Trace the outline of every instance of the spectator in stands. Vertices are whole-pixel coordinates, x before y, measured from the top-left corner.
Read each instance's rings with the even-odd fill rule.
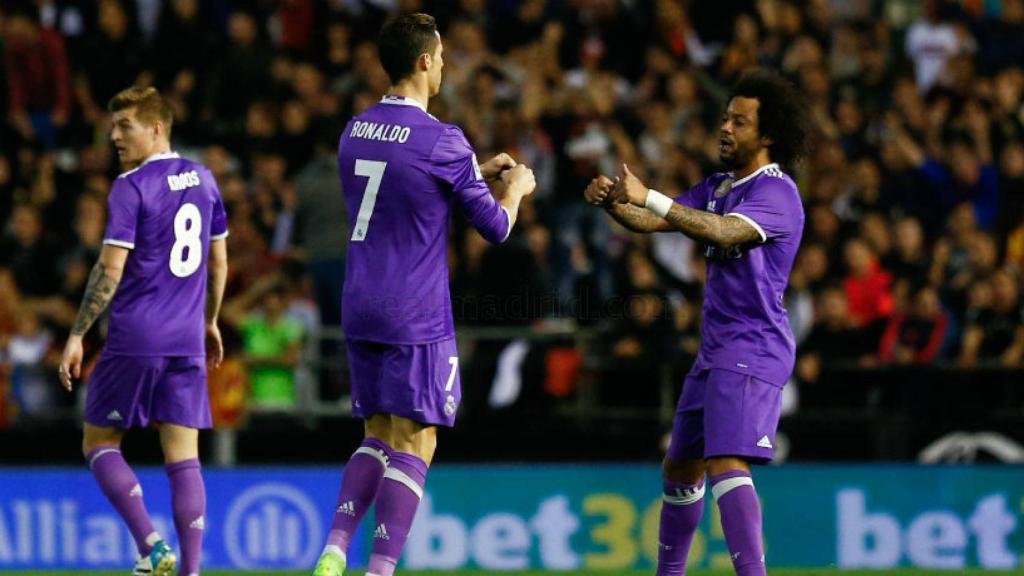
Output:
[[[151,84],[152,80],[148,72],[144,78],[140,76],[145,68],[146,52],[143,47],[143,42],[124,5],[119,0],[101,0],[97,3],[95,32],[84,41],[83,52],[89,57],[80,59],[77,63],[78,72],[75,78],[75,91],[86,120],[94,123],[104,120],[103,106],[120,90],[143,80],[142,84]]]
[[[53,294],[59,286],[58,276],[54,269],[57,253],[56,244],[45,234],[39,212],[36,208],[28,204],[20,204],[14,208],[10,222],[10,235],[0,243],[0,265],[9,269],[20,292],[28,298],[40,298]]]
[[[255,284],[245,293],[224,305],[222,316],[225,322],[240,332],[244,343],[244,359],[249,370],[251,404],[256,408],[285,409],[293,408],[297,400],[295,386],[295,368],[299,360],[303,335],[302,325],[296,320],[286,315],[289,305],[286,286],[276,277],[268,277]]]
[[[38,10],[29,1],[13,1],[3,8],[7,15],[6,22],[4,55],[6,78],[8,88],[9,120],[24,138],[37,138],[48,148],[53,148],[57,142],[57,132],[69,121],[72,105],[72,98],[68,60],[63,39],[58,32],[40,26]]]
[[[946,68],[949,61],[963,49],[964,39],[948,17],[948,4],[940,0],[924,0],[922,17],[913,23],[907,32],[906,41],[906,52],[914,62],[915,74],[918,88],[923,94],[936,84],[945,81],[945,76],[948,72]]]
[[[318,135],[314,156],[298,174],[296,178],[297,201],[295,219],[294,245],[306,263],[307,269],[313,278],[322,324],[326,326],[339,326],[341,321],[340,296],[345,273],[345,252],[349,236],[348,217],[344,202],[339,202],[337,178],[336,134],[329,130],[321,130]]]
[[[967,326],[964,332],[959,361],[961,365],[972,366],[979,362],[997,362],[1003,366],[1017,367],[1024,356],[1024,309],[1021,304],[1019,284],[1017,278],[1005,270],[999,270],[988,279],[977,281],[971,290],[971,305],[967,313]],[[990,295],[990,299],[984,294],[986,290]]]
[[[14,396],[21,414],[28,416],[47,416],[57,405],[57,387],[53,386],[50,374],[58,362],[53,344],[53,335],[40,321],[36,314],[29,308],[23,308],[18,311],[17,328],[7,342],[3,355],[11,367],[11,383]]]
[[[877,258],[865,241],[860,238],[854,238],[847,241],[844,247],[845,261],[847,269],[847,275],[843,282],[848,304],[849,313],[855,325],[864,328],[872,328],[877,321],[886,319],[893,312],[894,302],[891,290],[892,284],[892,274],[880,266]]]
[[[854,323],[848,309],[846,292],[840,286],[829,286],[822,291],[815,307],[815,324],[799,353],[794,376],[801,382],[814,383],[819,380],[823,366],[831,363],[846,364],[868,363],[877,346],[875,342],[870,340],[865,330]]]
[[[897,312],[889,320],[880,345],[879,356],[882,362],[904,365],[911,364],[927,364],[933,362],[939,355],[948,325],[948,319],[942,310],[938,292],[934,287],[925,285],[919,288],[914,295],[908,312]]]

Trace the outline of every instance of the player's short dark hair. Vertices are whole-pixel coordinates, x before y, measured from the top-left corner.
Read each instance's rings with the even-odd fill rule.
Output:
[[[793,84],[776,73],[765,69],[753,69],[743,74],[734,87],[729,97],[730,102],[735,97],[755,98],[759,101],[758,116],[759,134],[772,140],[769,150],[772,160],[780,164],[784,170],[791,170],[796,162],[806,153],[808,127],[803,99]]]
[[[417,59],[424,53],[432,54],[438,42],[436,22],[432,16],[421,13],[412,13],[393,18],[382,27],[378,39],[378,49],[380,61],[392,84],[396,84],[408,77],[414,72]]]
[[[173,113],[168,103],[155,88],[133,86],[118,93],[111,98],[107,106],[108,111],[112,113],[129,109],[134,109],[136,118],[142,123],[151,124],[158,121],[164,123],[169,138],[173,120]]]

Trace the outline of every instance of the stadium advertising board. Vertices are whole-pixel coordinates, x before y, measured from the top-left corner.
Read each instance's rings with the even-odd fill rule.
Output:
[[[333,512],[339,479],[338,470],[273,468],[236,471],[204,470],[207,493],[206,535],[203,552],[204,566],[212,568],[265,569],[304,568],[314,565]],[[136,555],[134,543],[113,508],[109,505],[87,470],[32,470],[0,469],[0,570],[64,568],[117,570],[132,566]],[[138,469],[147,507],[159,532],[176,548],[167,478],[162,469]],[[362,534],[355,541],[358,556],[364,556]]]
[[[884,568],[897,566],[1017,568],[1024,550],[1024,468],[1014,467],[794,466],[760,469],[755,478],[763,501],[768,560],[776,566],[827,566]],[[610,570],[651,567],[656,554],[660,482],[656,465],[590,466],[438,466],[429,476],[426,494],[407,545],[404,560],[406,567],[445,570],[474,567],[497,571],[529,568]],[[334,507],[339,478],[333,468],[272,468],[229,471],[206,470],[209,509],[203,562],[210,568],[307,568],[315,562]],[[128,533],[85,470],[0,469],[0,570],[61,568],[118,569],[131,564],[135,555]],[[715,506],[708,506],[691,554],[691,566],[727,567],[729,559]],[[173,535],[166,479],[161,469],[139,471],[147,504],[164,536]],[[365,559],[370,534],[364,529],[356,539],[353,559]]]

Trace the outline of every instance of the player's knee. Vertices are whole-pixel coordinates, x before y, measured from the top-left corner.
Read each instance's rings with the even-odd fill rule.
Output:
[[[663,477],[668,480],[681,483],[690,484],[698,484],[704,476],[706,468],[704,462],[700,460],[677,460],[666,457],[663,462]]]
[[[88,457],[89,454],[98,448],[105,447],[110,447],[119,448],[121,437],[117,432],[103,429],[98,429],[91,427],[87,427],[83,434],[82,447],[83,456]]]
[[[727,456],[728,457],[721,457],[709,458],[707,462],[707,470],[713,476],[715,476],[729,472],[738,471],[750,472],[750,464],[743,458]]]

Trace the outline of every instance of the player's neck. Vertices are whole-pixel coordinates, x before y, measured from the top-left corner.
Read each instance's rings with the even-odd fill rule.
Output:
[[[752,161],[742,168],[734,171],[734,179],[739,180],[752,174],[772,162],[766,150],[762,150]]]
[[[428,106],[429,102],[429,90],[426,81],[418,82],[415,79],[411,78],[389,87],[387,94],[415,100],[422,104],[425,110]]]
[[[122,170],[132,170],[137,168],[154,156],[162,154],[167,154],[171,152],[171,148],[168,142],[157,143],[157,144],[145,151],[145,152],[140,160],[133,162],[123,162],[121,166]]]

